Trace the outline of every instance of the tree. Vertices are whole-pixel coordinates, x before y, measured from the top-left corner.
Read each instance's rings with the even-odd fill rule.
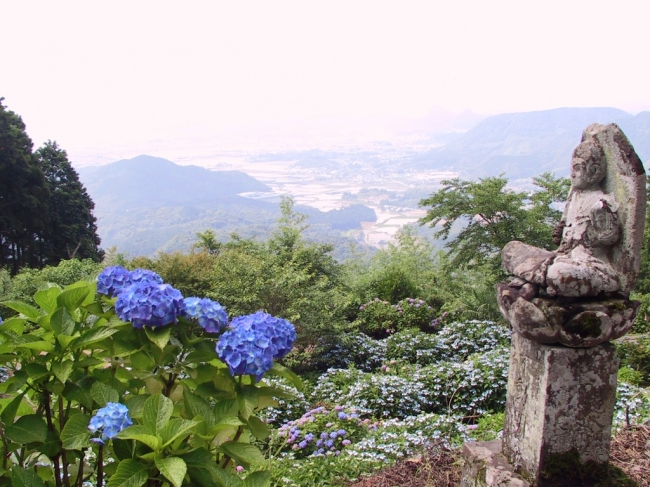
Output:
[[[32,142],[25,132],[25,125],[20,116],[9,110],[2,104],[3,98],[0,98],[0,266],[9,267],[13,275],[22,267],[41,267],[45,264],[43,248],[45,232],[48,224],[48,191],[43,173],[32,153]]]
[[[419,221],[434,227],[441,224],[441,228],[433,235],[437,238],[450,239],[446,246],[451,250],[452,265],[459,266],[489,264],[497,272],[500,265],[500,251],[509,241],[519,240],[541,248],[552,249],[552,230],[561,217],[561,211],[552,205],[566,201],[570,184],[568,178],[555,178],[551,173],[545,173],[533,179],[533,183],[541,189],[535,192],[516,192],[506,187],[508,180],[502,176],[485,178],[478,181],[446,180],[441,183],[445,186],[420,202],[420,206],[429,207],[428,214]],[[451,240],[452,230],[458,228],[454,224],[463,226]]]
[[[48,141],[45,145],[37,150],[35,154],[44,174],[47,187],[49,191],[49,222],[45,238],[44,260],[48,265],[55,265],[63,259],[79,258],[84,259],[89,258],[96,261],[100,261],[103,255],[103,250],[99,249],[100,239],[97,233],[96,219],[93,215],[94,203],[79,180],[78,176],[68,159],[66,151],[61,149],[56,142]]]
[[[648,203],[646,211],[646,217],[644,231],[643,244],[641,252],[641,267],[637,282],[635,289],[638,292],[647,294],[650,293],[650,175],[647,178],[647,199]]]

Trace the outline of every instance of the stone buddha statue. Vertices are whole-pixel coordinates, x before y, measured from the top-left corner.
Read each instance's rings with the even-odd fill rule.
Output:
[[[640,264],[640,252],[645,214],[645,172],[640,160],[622,131],[614,124],[606,125],[593,124],[584,131],[582,141],[574,151],[571,163],[571,188],[562,218],[553,233],[554,242],[560,246],[553,252],[516,241],[509,242],[502,251],[503,268],[514,277],[509,282],[500,284],[498,294],[501,311],[516,331],[531,339],[545,343],[559,342],[571,346],[590,346],[623,335],[629,328],[636,308],[626,300],[636,280]],[[622,308],[633,309],[627,313],[622,313]],[[603,301],[612,304],[603,308]]]

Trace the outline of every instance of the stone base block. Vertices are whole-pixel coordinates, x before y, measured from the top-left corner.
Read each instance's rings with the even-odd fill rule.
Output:
[[[563,465],[572,470],[588,466],[594,472],[608,465],[613,413],[616,394],[617,374],[619,362],[613,345],[606,343],[590,348],[573,348],[540,344],[513,333],[512,342],[503,444],[503,451],[508,458],[525,477],[541,485],[546,485],[543,480],[551,474],[562,475],[558,470]]]
[[[464,464],[462,472],[461,487],[529,487],[532,485],[515,472],[513,467],[502,452],[502,442],[497,440],[488,442],[466,443],[463,448],[463,452]]]

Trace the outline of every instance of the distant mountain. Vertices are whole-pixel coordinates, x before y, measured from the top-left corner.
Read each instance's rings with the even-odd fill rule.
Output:
[[[422,169],[451,169],[460,172],[463,177],[482,177],[503,173],[511,179],[527,178],[549,170],[559,175],[568,175],[571,153],[579,142],[583,129],[593,123],[618,123],[626,134],[643,160],[647,161],[650,157],[650,112],[643,112],[635,116],[614,108],[562,108],[544,111],[504,114],[488,117],[460,137],[440,149],[429,151],[411,160],[412,167]]]
[[[119,251],[132,255],[151,255],[158,251],[188,250],[195,241],[195,233],[212,228],[221,240],[226,240],[233,231],[245,238],[257,236],[266,237],[280,214],[278,203],[243,197],[237,194],[255,192],[270,192],[271,188],[247,174],[237,171],[213,171],[195,166],[179,166],[165,159],[142,155],[132,159],[119,161],[104,166],[82,167],[78,171],[81,180],[96,205],[94,214],[98,219],[98,230],[104,248],[116,246]],[[360,227],[360,221],[376,221],[374,211],[362,205],[353,205],[336,211],[325,213],[310,207],[296,207],[296,211],[307,213],[313,226],[308,232],[313,238],[332,243],[345,250],[350,242],[341,235],[341,231]]]
[[[131,159],[118,161],[108,165],[83,167],[78,170],[81,179],[96,203],[100,201],[102,205],[115,209],[154,208],[162,206],[195,205],[206,205],[230,199],[240,193],[257,191],[268,192],[271,188],[252,177],[240,171],[213,171],[197,166],[179,166],[168,160],[146,155],[141,155]]]

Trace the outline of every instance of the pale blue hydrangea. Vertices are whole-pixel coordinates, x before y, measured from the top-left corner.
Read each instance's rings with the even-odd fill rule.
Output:
[[[165,326],[176,322],[179,316],[183,313],[184,307],[183,297],[179,291],[168,284],[157,284],[147,281],[143,281],[131,285],[119,294],[115,307],[116,312],[120,319],[126,322],[131,322],[135,328],[143,328],[143,326],[154,327]]]
[[[199,325],[209,333],[218,333],[228,325],[228,315],[225,308],[217,302],[206,298],[190,297],[184,299],[185,311],[185,316],[196,319]]]
[[[120,431],[133,424],[129,414],[128,408],[124,404],[110,402],[103,408],[99,409],[95,415],[91,419],[88,428],[92,433],[100,432],[102,437],[91,439],[95,442],[104,445],[110,439],[114,438]]]

